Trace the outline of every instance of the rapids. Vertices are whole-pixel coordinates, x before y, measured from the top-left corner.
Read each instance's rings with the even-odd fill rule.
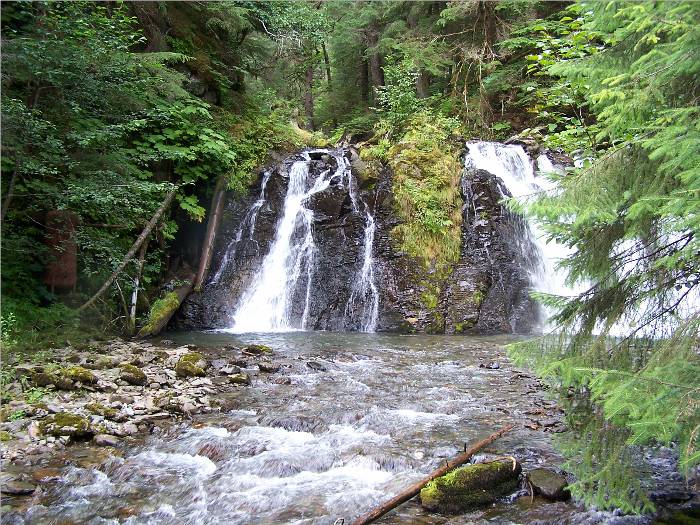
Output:
[[[238,389],[227,414],[204,415],[124,448],[124,458],[115,457],[101,469],[67,467],[63,481],[43,495],[41,504],[28,508],[21,519],[7,523],[172,524],[330,524],[359,515],[419,478],[461,450],[463,444],[477,440],[510,421],[518,424],[515,430],[487,448],[490,453],[516,455],[526,470],[540,465],[555,466],[562,460],[552,448],[550,431],[560,429],[558,410],[532,377],[511,365],[498,344],[508,341],[503,337],[478,337],[294,332],[262,335],[253,338],[225,333],[189,333],[170,336],[180,344],[195,343],[203,347],[254,341],[270,345],[283,369],[279,374],[258,374],[251,387]],[[499,523],[625,523],[609,513],[585,511],[571,503],[530,503],[525,489],[490,507],[450,519],[424,512],[416,502],[409,502],[383,519],[382,523],[460,524]]]

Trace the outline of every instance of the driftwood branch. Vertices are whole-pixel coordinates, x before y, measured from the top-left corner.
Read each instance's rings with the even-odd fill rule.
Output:
[[[158,222],[165,211],[172,201],[178,189],[177,185],[170,190],[163,202],[132,246],[122,261],[114,272],[110,276],[101,287],[89,300],[79,307],[79,311],[84,310],[94,304],[97,299],[103,295],[116,279],[136,253]]]
[[[353,521],[351,525],[365,525],[373,522],[395,508],[419,494],[422,488],[434,479],[444,475],[455,468],[467,462],[474,454],[512,429],[515,425],[509,424],[482,440],[476,443],[468,449],[451,460],[441,467],[435,470],[422,480],[412,485],[390,500]]]

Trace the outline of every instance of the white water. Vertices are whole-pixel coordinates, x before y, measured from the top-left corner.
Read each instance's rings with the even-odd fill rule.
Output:
[[[465,159],[465,167],[485,170],[497,176],[515,199],[524,202],[544,191],[556,191],[556,184],[544,177],[545,173],[556,171],[550,160],[542,154],[537,160],[538,172],[534,170],[532,161],[520,145],[507,145],[490,142],[467,143],[468,152]],[[571,250],[553,241],[547,240],[545,233],[535,221],[529,221],[531,240],[537,249],[541,263],[529,270],[534,290],[560,296],[572,296],[577,294],[577,290],[567,283],[567,272],[557,267],[559,262],[572,254]]]
[[[292,164],[282,217],[278,223],[274,241],[259,270],[248,289],[244,292],[233,316],[233,326],[228,330],[235,333],[292,331],[306,329],[313,287],[314,259],[317,250],[314,242],[313,233],[314,213],[304,205],[310,197],[327,189],[331,182],[335,180],[343,187],[346,183],[354,212],[358,210],[357,197],[348,163],[342,154],[327,152],[336,160],[337,166],[335,172],[323,171],[312,183],[309,179],[310,157],[305,153],[305,159]],[[377,322],[379,294],[374,281],[372,250],[375,228],[374,219],[366,209],[366,225],[364,238],[363,263],[358,276],[348,276],[359,283],[354,287],[348,306],[355,307],[356,303],[362,302],[362,331],[374,331]],[[291,301],[298,286],[305,284],[304,309],[300,321],[291,318]],[[264,185],[260,200],[264,203]]]
[[[237,231],[235,236],[231,241],[227,247],[224,256],[218,269],[212,278],[210,283],[218,283],[222,274],[228,266],[230,261],[234,260],[238,245],[242,239],[243,232],[247,224],[248,227],[248,239],[252,241],[258,214],[265,201],[265,192],[267,184],[272,173],[269,170],[264,172],[261,184],[261,190],[258,198],[249,209],[241,223]]]
[[[358,301],[360,304],[362,322],[361,331],[366,332],[374,332],[376,328],[378,320],[379,294],[375,282],[373,263],[372,251],[376,226],[373,216],[366,210],[366,223],[364,239],[363,258],[363,263],[359,274],[359,278],[346,306],[345,313],[346,318],[352,314],[358,307]]]

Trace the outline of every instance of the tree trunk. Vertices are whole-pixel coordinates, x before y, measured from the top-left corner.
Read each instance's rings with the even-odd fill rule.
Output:
[[[214,191],[210,208],[210,213],[205,238],[203,243],[197,272],[194,284],[194,291],[200,291],[203,284],[207,276],[211,261],[215,241],[223,210],[224,200],[227,187],[227,179],[223,175],[218,178]]]
[[[372,85],[376,87],[380,87],[385,85],[384,73],[382,67],[382,62],[381,57],[376,47],[378,43],[378,31],[373,29],[368,34],[368,45],[370,49],[369,62],[370,70],[372,81]]]
[[[195,276],[191,275],[184,284],[175,289],[172,294],[166,294],[166,298],[170,297],[162,309],[157,312],[157,318],[153,319],[149,319],[149,323],[142,327],[138,334],[138,337],[151,337],[157,335],[165,328],[172,317],[178,310],[185,299],[193,291],[193,283]],[[153,315],[155,306],[151,309],[151,315]]]
[[[79,307],[79,311],[84,310],[94,304],[96,300],[100,298],[116,279],[136,253],[142,244],[149,235],[158,222],[160,218],[172,201],[179,187],[175,185],[167,195],[164,201],[139,236],[115,271],[110,276],[98,291],[85,303]]]
[[[328,52],[326,47],[325,42],[322,42],[322,49],[326,74],[328,87],[328,91],[332,93],[332,81],[331,70]]]
[[[149,242],[144,241],[139,252],[139,256],[137,265],[137,269],[134,281],[134,287],[132,293],[131,303],[128,326],[129,335],[134,335],[136,328],[136,316],[138,293],[142,273],[145,261],[145,256]]]
[[[304,103],[304,108],[308,123],[309,129],[314,130],[313,116],[314,112],[313,93],[313,66],[309,65],[306,71],[305,80]]]
[[[426,71],[421,69],[418,74],[416,81],[416,89],[418,98],[423,99],[429,97],[430,74]]]
[[[5,197],[0,214],[0,223],[4,222],[5,217],[8,210],[14,194],[14,189],[18,178],[20,165],[18,160],[15,155],[15,166],[9,183],[8,190]]]
[[[351,523],[353,525],[366,525],[378,519],[382,516],[420,493],[421,489],[431,481],[436,478],[444,475],[455,468],[465,463],[478,451],[512,429],[515,425],[509,424],[484,439],[478,442],[450,461],[443,466],[434,471],[425,478],[409,487],[405,490],[390,500],[371,511],[361,516]]]
[[[361,98],[365,103],[369,103],[370,99],[369,80],[369,68],[367,60],[363,56],[360,63],[359,76],[360,92]]]

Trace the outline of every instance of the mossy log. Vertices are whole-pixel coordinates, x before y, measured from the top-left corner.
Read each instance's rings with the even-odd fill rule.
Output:
[[[465,466],[457,469],[428,483],[420,492],[421,503],[424,508],[444,514],[453,514],[468,511],[494,501],[499,497],[509,494],[517,488],[521,468],[520,464],[509,459]]]
[[[149,314],[149,320],[139,331],[138,336],[143,338],[157,335],[165,328],[172,317],[178,310],[182,302],[189,295],[193,289],[193,285],[194,275],[185,282],[185,283],[154,303]]]
[[[353,521],[351,525],[365,525],[373,522],[398,506],[414,497],[420,493],[421,489],[436,478],[443,476],[457,467],[465,463],[477,452],[511,430],[515,426],[512,424],[508,424],[501,429],[475,444],[461,454],[452,459],[420,481],[412,485],[402,492],[390,500]]]

